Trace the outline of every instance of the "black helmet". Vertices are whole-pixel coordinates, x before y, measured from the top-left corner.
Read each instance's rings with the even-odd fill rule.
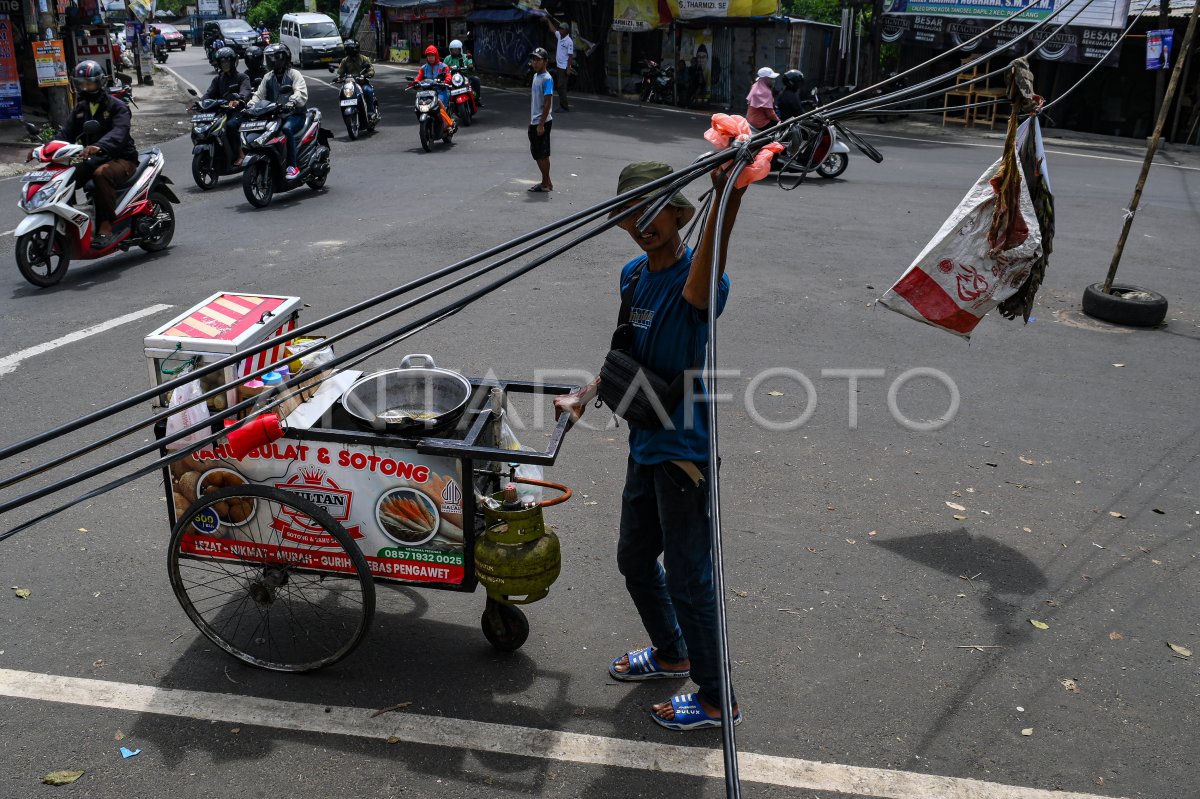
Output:
[[[359,55],[360,51],[360,44],[355,40],[351,39],[345,41],[344,44],[345,55],[348,57],[355,57]]]
[[[286,46],[280,43],[276,43],[268,46],[264,51],[264,57],[266,62],[277,74],[281,74],[290,66],[291,60],[290,52]]]
[[[805,76],[799,69],[792,69],[785,72],[782,77],[784,83],[787,88],[796,91],[800,90],[805,84]]]
[[[248,68],[262,69],[263,65],[263,48],[256,46],[251,46],[246,49],[245,54],[245,62]]]
[[[215,55],[215,60],[219,69],[223,71],[232,72],[236,67],[238,59],[236,52],[231,47],[223,47],[218,49]]]
[[[99,100],[103,95],[107,76],[100,64],[92,60],[86,60],[77,64],[72,73],[72,80],[78,97],[93,102]]]

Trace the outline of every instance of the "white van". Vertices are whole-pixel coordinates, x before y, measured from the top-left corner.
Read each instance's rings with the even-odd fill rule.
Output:
[[[288,13],[282,17],[280,31],[280,42],[289,49],[293,65],[301,69],[317,64],[324,64],[339,61],[344,57],[344,44],[337,25],[328,15],[317,13]]]

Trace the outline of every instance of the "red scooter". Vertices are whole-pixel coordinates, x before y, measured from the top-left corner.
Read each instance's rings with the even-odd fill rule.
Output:
[[[112,239],[98,249],[93,242],[94,218],[75,205],[76,190],[82,188],[90,198],[91,184],[76,186],[76,168],[83,160],[84,145],[55,140],[35,148],[32,157],[44,166],[25,175],[19,207],[27,214],[15,230],[17,263],[22,276],[37,287],[48,287],[61,281],[72,259],[90,260],[137,246],[148,252],[162,251],[170,244],[175,228],[174,204],[181,202],[168,185],[172,182],[163,172],[165,159],[158,147],[139,154],[137,167],[130,179],[118,188]],[[84,124],[82,139],[87,141],[98,137],[100,124],[92,119]],[[31,134],[36,135],[37,129],[27,124]]]
[[[452,77],[450,83],[450,99],[451,111],[457,120],[465,127],[471,126],[474,115],[478,112],[477,100],[469,80],[458,68],[451,68]]]

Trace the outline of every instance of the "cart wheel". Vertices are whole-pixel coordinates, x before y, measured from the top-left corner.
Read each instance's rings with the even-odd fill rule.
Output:
[[[489,598],[486,603],[485,610],[481,618],[481,627],[486,638],[498,651],[513,652],[520,648],[528,638],[529,628],[527,617],[519,608],[509,605],[496,602]]]
[[[349,654],[362,641],[375,611],[375,587],[367,561],[345,529],[318,506],[292,493],[268,486],[243,485],[217,489],[200,497],[181,516],[172,533],[168,558],[169,577],[175,594],[185,612],[202,633],[222,649],[252,666],[283,672],[309,671],[334,663]]]

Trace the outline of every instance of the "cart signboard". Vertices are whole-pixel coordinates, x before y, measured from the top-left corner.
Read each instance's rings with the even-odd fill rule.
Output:
[[[250,483],[271,486],[293,493],[320,507],[345,529],[366,557],[373,575],[377,580],[460,586],[466,578],[463,529],[463,497],[458,459],[425,455],[412,450],[343,442],[312,441],[289,437],[264,446],[239,461],[232,458],[226,446],[209,447],[193,453],[197,486],[202,492],[214,470]],[[221,519],[215,513],[193,520],[193,532],[184,539],[184,552],[202,557],[244,560],[257,553],[265,559],[285,558],[314,569],[350,573],[355,569],[338,542],[311,518],[282,507],[269,519],[266,503],[259,503],[245,520]]]

